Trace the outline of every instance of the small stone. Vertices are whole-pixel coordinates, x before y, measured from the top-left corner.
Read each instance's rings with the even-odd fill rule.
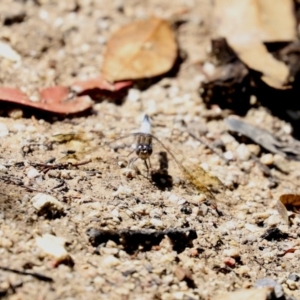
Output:
[[[27,171],[27,177],[31,179],[35,178],[41,175],[39,171],[33,167],[29,167]]]
[[[296,282],[292,280],[288,279],[287,281],[286,279],[286,283],[289,289],[292,290],[296,290],[298,287]]]
[[[117,191],[112,194],[115,196],[123,195],[128,196],[132,196],[133,194],[133,192],[131,188],[120,185],[121,186],[119,186]]]
[[[295,281],[299,281],[300,277],[296,274],[292,273],[294,274],[290,274],[288,278],[290,280]]]
[[[273,227],[281,223],[281,219],[280,215],[272,215],[265,221],[268,226]]]
[[[234,267],[236,262],[234,258],[230,257],[225,257],[223,261],[225,265],[231,268],[232,268]]]
[[[230,151],[226,151],[224,154],[224,158],[227,160],[233,160],[234,158],[234,156],[232,152]]]
[[[9,111],[8,114],[9,117],[16,120],[17,119],[19,119],[23,117],[23,110],[19,109],[13,109]]]
[[[2,57],[11,61],[15,62],[19,62],[21,60],[21,56],[7,43],[3,41],[0,41],[0,57]]]
[[[289,164],[289,162],[282,156],[278,154],[275,154],[274,157],[274,165],[280,170],[285,173],[289,173],[291,170]]]
[[[254,156],[258,156],[261,150],[260,146],[255,144],[251,144],[247,145],[247,147],[251,154],[256,155]]]
[[[7,238],[3,237],[0,237],[0,248],[5,248],[7,249],[12,247],[13,246],[13,242]]]
[[[55,236],[50,234],[45,234],[41,237],[37,237],[36,240],[37,246],[42,249],[44,253],[53,257],[58,261],[56,262],[62,262],[68,260],[72,259],[71,258],[65,247],[66,240],[64,238]]]
[[[236,150],[236,155],[239,160],[244,161],[248,161],[250,159],[251,155],[251,154],[248,148],[245,144],[240,144]]]
[[[274,158],[273,154],[269,153],[267,154],[265,154],[261,156],[260,160],[262,164],[268,165],[272,165],[274,162]]]
[[[39,214],[46,215],[50,217],[54,217],[59,215],[63,213],[64,212],[64,208],[62,204],[55,198],[52,196],[46,194],[40,193],[36,194],[31,200],[33,207],[37,210]]]
[[[162,220],[156,218],[152,218],[150,221],[151,224],[156,227],[163,227],[163,223]]]
[[[118,166],[121,168],[126,168],[126,167],[128,164],[129,163],[124,160],[119,160],[118,162]]]
[[[9,133],[8,129],[6,125],[2,123],[0,123],[0,137],[5,137],[9,135]]]
[[[136,175],[137,175],[135,170],[131,168],[124,168],[123,170],[122,168],[121,174],[127,178],[131,179],[136,177]]]
[[[114,256],[112,255],[108,255],[104,256],[102,260],[100,266],[101,264],[101,270],[102,272],[103,268],[107,268],[114,267],[120,264],[120,260]]]
[[[245,265],[242,266],[237,270],[240,276],[241,275],[247,275],[249,272],[249,267]]]
[[[237,248],[229,248],[231,249],[226,249],[223,251],[223,255],[229,257],[238,258],[240,256],[239,251]]]
[[[5,166],[1,164],[0,165],[0,172],[5,173],[8,171],[8,168]]]
[[[284,292],[282,286],[277,282],[274,279],[270,278],[261,278],[256,281],[254,285],[254,288],[258,288],[271,287],[274,289],[274,293],[276,297],[278,299],[284,296]]]
[[[112,248],[104,247],[100,247],[100,254],[103,255],[108,255],[112,256],[118,254],[119,251],[118,248]]]
[[[136,89],[129,89],[128,93],[127,98],[129,101],[135,102],[139,100],[141,96],[141,94],[140,90]]]

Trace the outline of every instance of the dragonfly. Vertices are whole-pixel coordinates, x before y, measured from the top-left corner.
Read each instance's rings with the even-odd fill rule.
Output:
[[[148,115],[145,115],[141,124],[140,130],[138,132],[129,134],[119,138],[115,139],[112,143],[118,140],[123,139],[131,135],[135,137],[136,141],[134,149],[128,154],[128,156],[135,152],[136,158],[130,161],[134,161],[137,159],[141,159],[144,163],[146,167],[148,175],[151,170],[151,165],[150,158],[153,152],[153,148],[152,143],[154,141],[160,145],[170,156],[175,162],[183,174],[186,179],[199,191],[209,197],[215,199],[211,190],[224,190],[224,186],[222,182],[215,176],[211,175],[198,165],[189,163],[187,161],[179,160],[173,152],[162,142],[155,136],[151,132],[151,125],[150,120]]]

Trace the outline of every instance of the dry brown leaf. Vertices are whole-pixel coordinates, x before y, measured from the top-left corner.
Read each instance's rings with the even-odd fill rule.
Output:
[[[259,300],[267,300],[271,290],[270,288],[253,288],[251,289],[243,289],[233,292],[225,293],[215,297],[211,298],[213,300],[250,300],[254,299]]]
[[[280,196],[280,202],[285,206],[288,211],[292,211],[296,213],[300,213],[300,195],[296,194],[284,194]]]
[[[177,46],[174,34],[167,21],[156,18],[152,18],[135,22],[123,27],[113,35],[108,42],[103,64],[102,68],[103,76],[109,81],[118,81],[128,79],[138,79],[160,75],[170,70],[174,64],[177,54]]]
[[[236,53],[241,60],[250,68],[262,73],[262,79],[269,85],[275,88],[282,88],[288,77],[289,73],[288,67],[283,63],[275,59],[267,50],[263,42],[268,42],[291,41],[296,39],[296,21],[293,12],[293,4],[292,0],[277,0],[279,1],[261,0],[256,1],[250,0],[216,0],[214,12],[218,35],[225,38],[230,46]]]

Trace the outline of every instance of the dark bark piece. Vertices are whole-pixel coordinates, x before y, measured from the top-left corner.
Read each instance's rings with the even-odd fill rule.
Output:
[[[90,242],[93,246],[97,246],[101,244],[105,243],[109,240],[113,241],[119,245],[123,246],[125,251],[129,253],[133,253],[141,246],[143,249],[143,251],[149,251],[154,246],[159,244],[165,236],[168,236],[171,241],[173,245],[173,249],[179,253],[183,251],[187,247],[192,246],[192,242],[197,236],[197,232],[193,229],[169,229],[161,231],[153,230],[149,229],[135,230],[126,229],[122,230],[103,230],[95,228],[89,228],[86,232]]]

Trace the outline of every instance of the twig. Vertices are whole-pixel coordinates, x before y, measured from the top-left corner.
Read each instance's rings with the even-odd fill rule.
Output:
[[[18,274],[27,276],[31,276],[39,280],[47,282],[54,282],[54,280],[52,278],[39,273],[23,271],[18,270],[5,267],[0,266],[0,270],[6,271]]]

